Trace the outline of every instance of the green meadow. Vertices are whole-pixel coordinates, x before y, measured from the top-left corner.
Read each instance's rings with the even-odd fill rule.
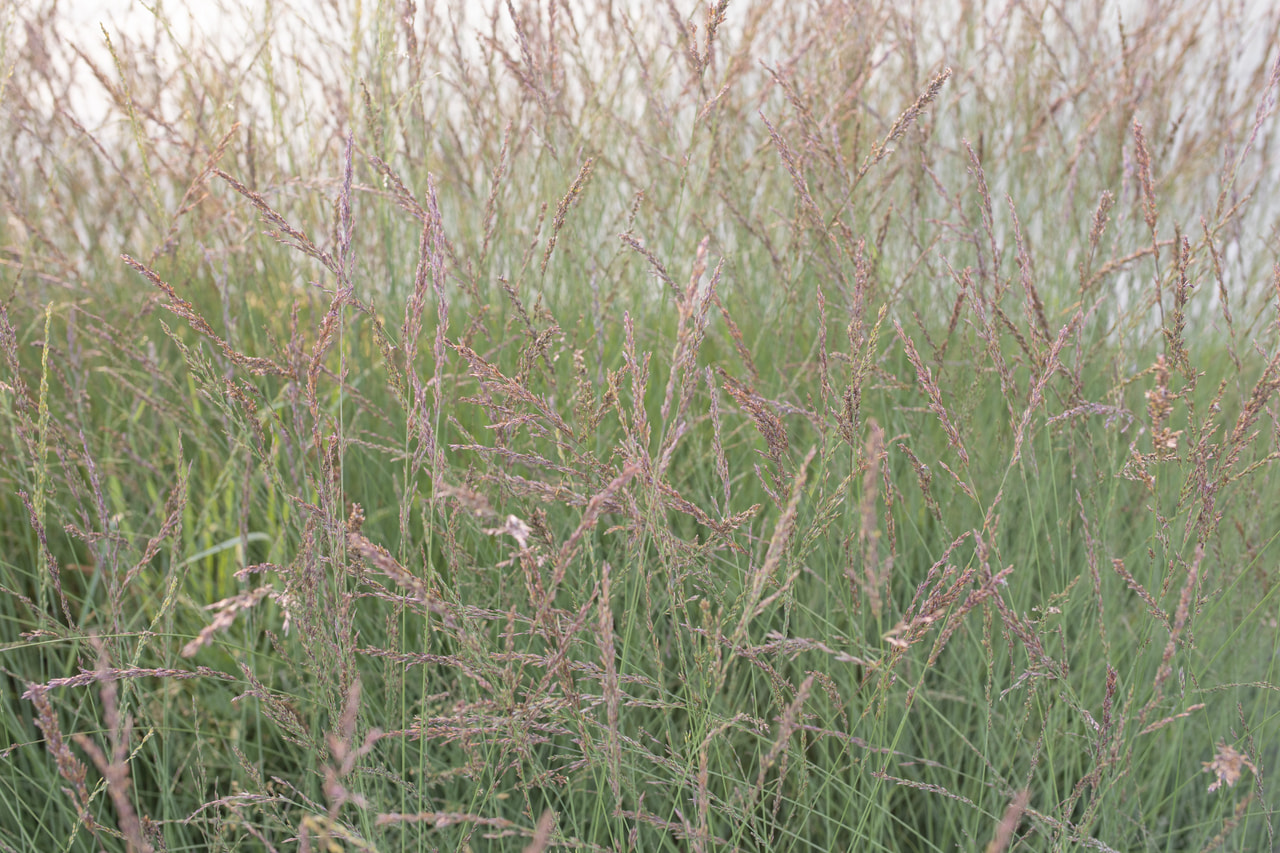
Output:
[[[1280,743],[1280,245],[1276,202],[1280,11],[1268,4],[971,3],[575,0],[250,2],[219,7],[215,39],[173,4],[137,5],[129,28],[48,0],[21,0],[0,14],[0,853],[12,851],[921,851],[1255,851],[1279,849],[1273,775]]]

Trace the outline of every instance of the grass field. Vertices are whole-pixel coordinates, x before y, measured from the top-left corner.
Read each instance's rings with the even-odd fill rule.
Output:
[[[1280,742],[1280,236],[1276,204],[1280,10],[1265,4],[957,3],[949,14],[890,0],[609,3],[605,0],[500,0],[487,4],[267,1],[223,10],[234,38],[204,41],[158,4],[134,33],[91,27],[51,1],[21,0],[0,19],[0,759],[0,851],[723,851],[1279,851],[1274,773]]]

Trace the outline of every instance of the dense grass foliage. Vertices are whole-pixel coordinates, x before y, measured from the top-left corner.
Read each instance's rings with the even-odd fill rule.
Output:
[[[1275,849],[1278,722],[1280,274],[1274,201],[1278,14],[1237,4],[959,3],[947,13],[888,0],[692,2],[262,3],[222,11],[229,37],[210,42],[160,4],[133,31],[83,26],[53,2],[22,0],[0,22],[0,356],[0,715],[0,851],[615,850],[1151,851]]]

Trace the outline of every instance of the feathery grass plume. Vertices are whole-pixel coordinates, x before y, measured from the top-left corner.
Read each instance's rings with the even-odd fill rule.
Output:
[[[588,531],[594,527],[602,514],[612,508],[616,508],[615,497],[636,475],[642,473],[643,467],[637,462],[628,462],[623,468],[602,490],[593,496],[587,504],[577,526],[560,548],[555,560],[555,566],[550,587],[548,591],[548,600],[552,599],[556,590],[563,580],[569,564],[576,552],[579,544]]]
[[[783,558],[795,528],[797,511],[804,489],[808,466],[816,454],[818,448],[812,447],[794,476],[787,503],[777,522],[763,561],[759,566],[749,570],[739,623],[730,640],[730,645],[736,648],[746,637],[749,623],[760,614],[765,587],[773,580],[775,573]]]
[[[720,368],[720,373],[724,389],[748,416],[767,445],[763,455],[773,463],[771,473],[774,487],[781,493],[784,482],[783,478],[786,472],[785,458],[788,454],[790,446],[787,430],[780,419],[771,409],[767,402],[752,390],[751,386],[745,386]]]
[[[1147,612],[1165,624],[1167,629],[1172,630],[1172,625],[1169,619],[1169,613],[1166,613],[1154,596],[1136,580],[1131,572],[1125,566],[1122,558],[1116,557],[1111,562],[1112,569],[1124,579],[1125,583],[1147,605]]]
[[[962,310],[968,297],[968,269],[966,268],[964,278],[955,276],[954,271],[950,271],[954,281],[958,284],[956,296],[948,321],[945,337],[940,345],[936,348],[933,367],[940,382],[941,381],[945,364],[945,356],[955,336],[955,332],[960,320]]]
[[[199,635],[184,646],[180,653],[182,657],[191,658],[202,648],[210,644],[217,633],[225,630],[231,626],[240,612],[248,610],[274,591],[271,586],[263,586],[217,602],[206,606],[206,610],[217,611],[212,621],[200,631]]]
[[[674,0],[666,0],[667,11],[685,60],[695,78],[700,79],[703,69],[702,59],[698,53],[696,35],[696,24],[687,22],[675,4]]]
[[[620,394],[617,402],[618,414],[627,438],[629,456],[644,464],[646,472],[651,469],[650,446],[650,430],[645,403],[650,375],[649,368],[650,354],[646,352],[641,358],[635,344],[634,324],[630,312],[623,312],[624,347],[624,365],[630,379],[631,407],[630,413],[623,409]]]
[[[1119,750],[1118,737],[1112,741],[1112,754],[1104,756],[1106,741],[1117,733],[1113,713],[1115,709],[1114,702],[1118,687],[1118,672],[1108,663],[1105,691],[1102,712],[1102,719],[1099,729],[1099,743],[1097,754],[1099,758],[1104,758],[1109,762],[1113,762]],[[1118,728],[1123,729],[1123,720]]]
[[[880,327],[888,312],[888,304],[881,305],[876,321],[868,331],[864,324],[865,300],[870,281],[860,273],[857,277],[853,299],[852,318],[846,328],[846,334],[849,347],[850,376],[843,395],[843,408],[836,417],[838,429],[844,441],[852,448],[857,449],[863,395],[868,378],[872,375],[874,360],[878,357],[877,348]],[[862,251],[860,246],[858,250],[859,257]]]
[[[973,534],[967,530],[950,542],[939,559],[931,566],[924,581],[919,585],[903,617],[883,638],[893,648],[904,651],[921,639],[934,624],[946,618],[942,634],[937,641],[930,659],[936,658],[966,614],[982,601],[985,596],[973,595],[954,613],[949,612],[953,605],[959,601],[977,573],[975,566],[962,571],[948,562],[955,549]],[[933,589],[926,598],[924,594],[931,584]]]
[[[993,312],[997,312],[1007,284],[999,275],[1003,259],[1003,250],[998,245],[996,239],[993,206],[984,168],[978,155],[966,139],[963,144],[968,155],[969,164],[968,173],[973,176],[978,192],[981,208],[981,218],[989,255],[985,257],[980,250],[981,242],[975,230],[972,236],[972,241],[977,253],[979,279],[989,281],[993,289],[986,296],[990,301],[988,306]]]
[[[430,823],[436,830],[462,824],[507,829],[517,828],[515,823],[501,818],[490,818],[458,812],[424,812],[413,814],[401,814],[391,813],[379,814],[375,820],[376,825],[381,826],[406,823]]]
[[[1155,378],[1155,388],[1144,393],[1148,403],[1148,415],[1150,420],[1153,449],[1157,459],[1176,458],[1178,447],[1178,437],[1182,434],[1182,430],[1175,431],[1168,429],[1167,422],[1172,412],[1173,402],[1179,395],[1171,393],[1168,388],[1170,375],[1165,357],[1162,353],[1157,358],[1152,368]]]
[[[512,132],[512,124],[509,120],[504,127],[501,146],[496,163],[491,174],[489,192],[486,198],[482,222],[483,238],[478,263],[482,268],[489,255],[497,229],[499,194],[510,167],[508,159]]]
[[[301,853],[311,853],[311,845],[313,836],[320,842],[322,851],[329,851],[345,849],[339,842],[343,842],[361,853],[378,853],[377,848],[364,839],[354,830],[345,824],[325,815],[308,813],[303,816],[299,822],[296,833]]]
[[[108,51],[114,63],[119,81],[117,100],[123,107],[133,132],[140,160],[145,185],[151,204],[151,211],[143,209],[142,213],[153,222],[157,221],[162,211],[162,205],[159,199],[157,181],[151,166],[151,159],[146,142],[146,134],[139,108],[138,102],[131,90],[132,82],[131,76],[127,73],[121,53],[117,50],[105,25],[98,24]]]
[[[48,498],[48,455],[50,439],[49,372],[50,333],[52,321],[53,303],[44,305],[44,332],[41,344],[41,361],[34,454],[31,463],[34,470],[34,480],[32,496],[27,506],[31,525],[38,535],[38,548],[37,561],[46,564],[49,574],[39,576],[38,596],[41,612],[48,612],[50,583],[61,604],[68,623],[72,622],[67,601],[61,587],[59,567],[51,552],[45,531],[46,517],[45,509]]]
[[[734,320],[721,300],[718,293],[711,292],[710,295],[727,327],[736,352],[751,378],[751,385],[759,384],[760,375],[740,328]]]
[[[1277,93],[1280,89],[1280,56],[1272,64],[1263,88],[1262,95],[1255,110],[1252,128],[1249,138],[1241,148],[1240,153],[1224,170],[1222,185],[1214,210],[1214,220],[1224,221],[1224,209],[1228,198],[1235,194],[1239,168],[1258,140],[1260,131],[1276,109]]]
[[[1012,401],[1016,395],[1017,383],[1012,369],[1002,350],[1001,333],[995,323],[995,313],[989,302],[989,298],[974,284],[971,268],[966,267],[958,273],[944,258],[949,278],[956,284],[960,294],[974,294],[969,303],[976,316],[976,334],[986,347],[984,355],[991,361],[1000,380],[1001,392],[1013,418]],[[938,379],[941,380],[941,366]]]
[[[1192,613],[1192,603],[1198,592],[1201,583],[1200,569],[1204,555],[1204,548],[1202,543],[1197,542],[1191,563],[1187,568],[1187,574],[1173,618],[1168,637],[1153,684],[1154,694],[1139,715],[1138,726],[1144,726],[1149,713],[1162,701],[1164,684],[1173,672],[1171,662]]]
[[[65,687],[74,687],[125,680],[152,678],[163,678],[179,680],[210,678],[226,681],[234,680],[233,676],[199,665],[193,670],[178,670],[155,668],[141,668],[135,667],[98,670],[83,670],[77,675],[51,679],[44,684],[31,686],[23,693],[22,698],[34,700],[37,693]]]
[[[677,320],[676,341],[672,356],[672,363],[660,413],[664,423],[668,419],[675,391],[677,378],[682,372],[687,378],[692,372],[692,361],[696,356],[701,330],[696,325],[690,329],[692,320],[700,314],[704,329],[708,298],[702,299],[700,312],[695,301],[700,281],[706,269],[710,236],[707,235],[698,243],[688,285],[677,301]]]
[[[434,223],[429,216],[424,216],[418,247],[418,259],[415,271],[413,289],[406,301],[400,332],[401,367],[409,378],[412,397],[405,402],[410,406],[411,425],[423,395],[423,384],[415,368],[419,337],[422,329],[422,316],[425,311],[428,289],[438,276],[443,276],[443,259],[440,255],[440,246]]]
[[[438,482],[434,487],[442,498],[453,499],[456,504],[478,519],[492,519],[498,517],[497,513],[483,494],[462,486],[454,486],[444,482]]]
[[[1110,654],[1111,646],[1106,625],[1106,600],[1103,595],[1102,576],[1098,567],[1099,553],[1099,544],[1094,537],[1080,492],[1076,489],[1075,496],[1084,543],[1087,564],[1094,595],[1094,603],[1097,609],[1097,621],[1100,640],[1104,649]]]
[[[884,459],[884,431],[873,418],[868,423],[868,432],[863,454],[862,495],[859,505],[860,526],[858,531],[859,551],[862,567],[861,589],[870,606],[873,618],[879,620],[882,614],[882,593],[887,592],[888,577],[892,564],[891,555],[882,561],[880,551],[881,532],[878,527],[876,507],[882,460]],[[851,565],[847,570],[851,580],[857,577]]]
[[[683,295],[678,286],[667,271],[665,267],[654,253],[641,242],[629,233],[621,233],[618,238],[630,248],[648,261],[656,277],[666,283],[678,301]]]
[[[766,128],[793,183],[802,208],[812,224],[825,230],[825,223],[823,215],[813,198],[803,173],[802,166],[796,155],[763,113],[758,114]]]
[[[1154,284],[1154,302],[1158,312],[1161,328],[1165,329],[1165,319],[1163,299],[1163,284],[1160,263],[1160,245],[1157,232],[1158,210],[1155,196],[1151,157],[1146,141],[1143,126],[1135,119],[1132,125],[1135,147],[1135,159],[1138,169],[1138,179],[1142,202],[1143,218],[1151,234],[1153,259],[1155,263]]]
[[[343,805],[349,802],[363,809],[368,807],[368,801],[363,795],[349,791],[341,782],[355,770],[357,761],[370,753],[384,733],[377,727],[370,728],[360,746],[354,746],[360,707],[361,683],[358,677],[348,688],[341,716],[327,738],[330,760],[324,764],[324,792],[329,805],[328,819],[336,820]]]
[[[714,66],[716,54],[715,49],[717,36],[720,28],[726,20],[727,10],[731,0],[718,0],[713,4],[709,2],[706,7],[704,26],[703,50],[700,57],[699,68],[700,76],[709,68]]]
[[[438,603],[438,598],[426,582],[397,562],[387,549],[372,542],[362,534],[353,530],[347,533],[347,545],[351,551],[362,558],[397,584],[409,590],[420,603],[430,606]]]
[[[894,776],[883,770],[874,770],[870,775],[876,780],[890,782],[897,786],[926,792],[976,808],[976,804],[972,800],[941,785],[926,783],[900,777]]]
[[[573,431],[547,399],[540,397],[529,391],[525,384],[517,379],[506,376],[499,369],[474,350],[462,343],[449,341],[447,345],[464,358],[470,366],[472,375],[490,395],[501,394],[516,402],[529,406],[536,417],[544,421],[555,431],[565,435],[573,435]],[[516,415],[515,410],[507,407],[491,397],[486,401],[500,423],[494,425],[515,425],[531,419],[528,414],[522,413],[508,424],[502,416]]]
[[[234,122],[207,157],[204,167],[194,180],[187,186],[172,217],[170,227],[163,236],[149,258],[149,265],[154,265],[159,258],[174,251],[181,219],[196,208],[206,197],[205,187],[217,164],[222,159],[231,140],[241,128],[240,122]]]
[[[451,250],[439,204],[438,191],[429,174],[427,183],[426,202],[426,225],[430,226],[431,272],[432,287],[437,299],[437,323],[433,346],[436,380],[432,385],[437,407],[441,405],[443,390],[440,374],[445,364],[448,351],[446,335],[449,327],[450,313],[450,304],[446,291],[446,272],[444,258]]]
[[[364,111],[365,129],[367,137],[373,141],[373,147],[376,152],[385,152],[385,140],[384,125],[381,119],[382,109],[380,105],[375,105],[366,81],[360,80],[360,88]]]
[[[899,114],[882,140],[873,146],[859,171],[859,177],[866,174],[870,167],[884,159],[892,150],[888,146],[902,135],[915,121],[924,108],[936,99],[942,87],[952,77],[952,68],[946,67],[934,76],[926,88],[912,105]]]
[[[228,379],[223,383],[227,398],[235,403],[239,414],[239,422],[249,427],[253,448],[260,460],[268,459],[267,444],[267,435],[262,423],[258,401],[254,398],[258,396],[257,389],[244,380],[236,381]]]
[[[1107,225],[1110,221],[1109,213],[1114,204],[1114,194],[1108,190],[1104,190],[1099,196],[1098,204],[1092,217],[1088,240],[1090,252],[1089,259],[1092,260],[1103,235]]]
[[[927,395],[930,401],[930,409],[938,418],[948,438],[949,446],[956,450],[963,464],[969,465],[969,458],[959,432],[953,424],[948,414],[942,399],[941,392],[933,377],[931,370],[924,365],[911,338],[906,335],[898,321],[894,319],[894,326],[898,336],[902,342],[907,356],[917,373],[917,382]]]
[[[675,405],[674,421],[664,434],[656,475],[661,479],[672,459],[679,441],[689,429],[688,411],[697,388],[699,373],[697,366],[698,355],[703,343],[708,323],[708,313],[724,268],[723,258],[718,262],[711,276],[701,299],[696,299],[699,281],[705,269],[705,250],[710,238],[704,238],[699,247],[699,258],[692,273],[685,300],[680,307],[676,340],[673,350],[672,366],[664,399],[660,412],[664,422],[668,421],[673,401]]]
[[[1255,775],[1259,774],[1258,768],[1248,756],[1221,740],[1217,744],[1213,761],[1203,763],[1205,772],[1212,773],[1216,778],[1208,787],[1208,792],[1212,793],[1223,786],[1232,787],[1240,780],[1244,769],[1250,769]]]
[[[762,62],[761,67],[768,73],[772,82],[781,88],[795,115],[797,129],[800,137],[798,141],[804,159],[833,159],[839,152],[832,150],[819,126],[821,121],[814,116],[810,100],[798,90],[797,86],[801,84],[796,75],[794,67],[778,69]],[[782,139],[781,134],[771,133],[775,143]],[[815,224],[819,231],[826,232],[826,224]],[[802,164],[796,163],[802,167],[797,172],[803,172]]]
[[[1135,157],[1138,168],[1139,187],[1141,194],[1143,218],[1155,241],[1158,216],[1158,208],[1155,197],[1151,158],[1142,124],[1135,119],[1132,125],[1135,147]]]
[[[327,265],[337,278],[328,308],[320,322],[306,373],[306,398],[311,416],[313,448],[321,453],[323,425],[326,419],[321,417],[318,384],[323,362],[335,339],[340,340],[344,323],[344,306],[353,298],[354,290],[350,275],[351,260],[349,253],[353,226],[351,218],[350,199],[352,176],[352,138],[348,136],[345,156],[343,185],[337,201],[338,213],[336,220],[338,258],[330,257]],[[341,469],[342,435],[333,435],[329,447],[330,455],[337,454],[331,469],[335,474]],[[331,499],[336,500],[337,490],[333,490]]]
[[[165,502],[164,509],[164,520],[159,529],[148,541],[141,555],[123,577],[122,585],[128,587],[151,563],[154,557],[159,553],[161,545],[167,540],[171,539],[180,543],[182,534],[182,519],[188,503],[188,489],[190,470],[183,462],[181,443],[177,445],[179,454],[176,469],[176,481]]]
[[[48,686],[30,685],[22,696],[32,702],[36,709],[35,723],[44,737],[46,749],[56,762],[58,774],[71,787],[61,789],[73,802],[80,823],[96,836],[101,829],[90,811],[91,798],[86,782],[87,766],[72,753],[62,733],[57,714],[47,694]]]
[[[116,680],[112,677],[104,646],[98,643],[99,659],[95,675],[101,682],[100,694],[110,750],[110,756],[88,735],[80,733],[74,735],[73,740],[91,759],[102,776],[117,817],[117,824],[124,838],[129,853],[154,853],[155,848],[145,836],[142,823],[135,809],[129,790],[131,783],[129,767],[133,720],[129,714],[121,714],[117,698]]]
[[[39,554],[42,558],[48,575],[41,575],[41,584],[51,582],[54,594],[60,605],[68,627],[76,624],[71,612],[69,602],[62,587],[61,578],[61,568],[49,545],[46,530],[42,522],[34,501],[26,491],[19,489],[16,494],[27,510],[29,523],[39,543]],[[48,607],[43,602],[30,608],[37,612],[41,621],[57,619],[48,615]]]
[[[13,425],[20,441],[31,450],[35,447],[28,410],[32,407],[30,390],[23,378],[18,349],[17,332],[12,323],[9,304],[0,304],[0,352],[4,359],[6,374],[1,388],[12,398],[12,408],[22,416]]]
[[[1266,407],[1273,394],[1280,389],[1280,348],[1275,355],[1270,359],[1253,388],[1224,444],[1223,452],[1219,453],[1214,469],[1217,481],[1210,484],[1211,492],[1202,497],[1206,500],[1227,483],[1244,475],[1244,471],[1231,473],[1245,446],[1252,438],[1250,432]],[[1273,283],[1280,294],[1280,263],[1276,263],[1273,273]]]
[[[1032,259],[1022,229],[1012,197],[1006,193],[1006,198],[1013,227],[1020,281],[1026,298],[1024,305],[1024,314],[1033,337],[1039,346],[1035,354],[1040,355],[1040,349],[1049,344],[1049,324],[1046,317],[1043,303],[1036,285]],[[1037,357],[1037,364],[1043,359]]]
[[[713,427],[713,436],[712,445],[716,471],[723,489],[723,504],[721,508],[721,515],[728,515],[730,509],[731,487],[731,478],[723,442],[718,388],[714,380],[711,367],[707,366],[704,370],[703,377],[710,398],[709,409]]]
[[[545,273],[548,263],[555,248],[559,234],[566,220],[569,210],[580,202],[582,193],[590,179],[596,158],[588,157],[583,163],[578,173],[566,193],[557,206],[556,212],[552,222],[552,232],[548,239],[541,263],[540,272]]]
[[[1180,719],[1184,719],[1192,716],[1195,712],[1203,710],[1208,707],[1206,703],[1198,703],[1188,706],[1186,710],[1180,713],[1171,715],[1148,725],[1137,734],[1142,735],[1146,735],[1165,727],[1170,724]]]
[[[522,67],[503,52],[507,67],[534,98],[544,113],[550,111],[550,100],[543,84],[543,73],[541,65],[530,41],[527,23],[522,16],[518,14],[510,0],[506,0],[506,7],[514,26],[521,56]]]
[[[1082,287],[1082,293],[1088,293],[1101,282],[1114,273],[1125,270],[1137,261],[1152,255],[1158,255],[1159,249],[1173,244],[1173,239],[1157,240],[1150,244],[1134,250],[1123,256],[1110,259],[1097,268]]]
[[[150,268],[125,253],[119,257],[152,284],[165,293],[170,311],[186,320],[194,331],[211,340],[228,359],[258,375],[275,375],[293,378],[293,372],[268,358],[248,356],[236,350],[225,340],[216,334],[210,324],[196,309],[193,304],[179,296],[173,287],[161,279],[159,275]]]
[[[932,472],[905,443],[899,442],[897,446],[900,451],[904,453],[917,474],[917,481],[929,512],[938,522],[943,522],[942,509],[932,491],[932,482],[933,476]]]
[[[237,704],[245,699],[250,698],[259,700],[262,714],[280,729],[280,736],[286,741],[307,750],[310,754],[319,755],[323,754],[321,741],[313,735],[307,720],[290,699],[284,698],[287,694],[267,688],[248,667],[245,663],[241,662],[238,667],[248,687],[233,698],[232,702]]]
[[[1174,307],[1172,328],[1165,328],[1165,337],[1173,364],[1177,367],[1188,380],[1193,382],[1193,370],[1190,363],[1186,337],[1187,307],[1193,288],[1188,274],[1191,263],[1191,247],[1188,239],[1182,234],[1179,226],[1175,232],[1174,251],[1174,261],[1177,278],[1174,288]]]
[[[1029,425],[1033,413],[1044,401],[1044,393],[1050,379],[1061,368],[1060,355],[1070,334],[1079,326],[1083,319],[1082,314],[1078,312],[1070,321],[1062,327],[1045,357],[1041,373],[1032,387],[1028,403],[1015,427],[1013,451],[1010,462],[1011,467],[1019,461]]]
[[[420,221],[425,222],[427,213],[391,166],[375,154],[365,152],[365,159],[383,178],[384,186],[389,186],[399,207]]]
[[[1017,830],[1030,800],[1030,790],[1024,788],[1016,794],[1007,807],[996,829],[994,836],[985,849],[985,853],[1005,853]]]
[[[818,360],[818,365],[820,400],[820,410],[825,416],[829,410],[829,400],[835,393],[830,380],[830,371],[827,352],[827,323],[826,300],[823,288],[819,285],[816,290],[816,297],[818,308],[818,337],[816,349],[816,356]]]
[[[1081,713],[1089,727],[1096,733],[1091,757],[1093,762],[1088,772],[1081,776],[1064,802],[1062,808],[1064,814],[1073,814],[1078,802],[1089,789],[1098,790],[1105,772],[1119,762],[1127,718],[1113,719],[1114,700],[1117,690],[1117,672],[1108,664],[1102,712],[1103,721],[1099,724],[1087,710],[1081,708]],[[1096,800],[1089,800],[1080,820],[1080,825],[1091,825],[1097,816]]]
[[[1088,238],[1088,250],[1085,259],[1081,261],[1078,268],[1080,283],[1080,295],[1082,300],[1089,282],[1096,280],[1091,278],[1091,271],[1097,254],[1097,250],[1110,219],[1110,212],[1114,204],[1114,194],[1109,190],[1103,190],[1099,196],[1098,204],[1093,213]]]
[[[535,827],[529,844],[524,848],[523,853],[543,853],[552,843],[552,836],[556,827],[556,813],[550,809],[546,809],[539,819]]]
[[[251,203],[258,211],[265,223],[272,229],[264,233],[285,245],[291,246],[306,255],[316,260],[336,275],[339,275],[339,266],[330,254],[319,249],[303,231],[295,228],[259,194],[251,190],[239,181],[220,169],[214,168],[211,173],[220,178]]]
[[[791,737],[801,725],[804,705],[809,698],[815,678],[813,675],[808,675],[795,692],[795,697],[787,706],[779,719],[773,744],[768,752],[761,761],[755,785],[748,796],[748,802],[756,802],[763,793],[766,777],[789,747]]]
[[[1204,237],[1200,244],[1208,249],[1212,263],[1214,282],[1216,283],[1218,300],[1230,341],[1228,351],[1237,373],[1241,372],[1242,366],[1238,351],[1237,333],[1230,305],[1232,299],[1224,277],[1222,254],[1205,218],[1201,216],[1201,226]]]
[[[1069,662],[1055,659],[1046,651],[1041,637],[1027,618],[1014,610],[999,593],[991,596],[1001,620],[1004,629],[1019,641],[1028,657],[1029,667],[1019,678],[1023,679],[1031,677],[1065,678],[1068,673]],[[1010,572],[1013,567],[1009,566],[1003,571]]]

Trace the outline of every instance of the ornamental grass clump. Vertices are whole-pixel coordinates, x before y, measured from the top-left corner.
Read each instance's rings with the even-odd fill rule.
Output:
[[[21,0],[0,23],[0,277],[0,537],[0,850],[954,850],[1258,850],[1274,848],[1280,501],[1280,271],[1272,196],[1280,67],[1274,10],[1029,2],[908,11],[898,2],[502,2],[469,4],[241,4],[221,10],[217,32],[167,6],[87,27],[53,2]]]

